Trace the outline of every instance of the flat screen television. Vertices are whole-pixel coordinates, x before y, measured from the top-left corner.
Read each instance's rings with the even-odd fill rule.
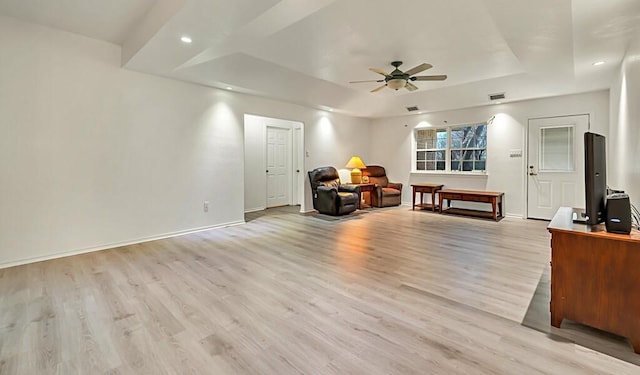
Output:
[[[604,136],[590,132],[585,132],[584,136],[585,166],[585,192],[586,204],[585,206],[586,224],[595,225],[605,221],[606,211],[605,213],[607,191],[606,172],[606,141]]]

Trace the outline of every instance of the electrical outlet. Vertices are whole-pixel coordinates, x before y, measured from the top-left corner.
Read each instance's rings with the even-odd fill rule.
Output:
[[[203,205],[204,212],[208,212],[209,210],[209,201],[204,201],[204,207]]]

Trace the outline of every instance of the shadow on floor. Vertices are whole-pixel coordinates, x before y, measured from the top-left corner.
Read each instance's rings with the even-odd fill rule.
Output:
[[[596,329],[565,319],[559,329],[550,325],[550,311],[549,307],[550,297],[550,267],[546,266],[542,275],[524,318],[521,324],[525,326],[547,334],[552,339],[572,342],[576,344],[611,356],[630,363],[640,365],[640,355],[634,353],[630,342],[625,338]]]
[[[346,215],[334,216],[319,213],[315,211],[302,214],[300,212],[300,205],[296,206],[285,206],[270,208],[264,210],[246,213],[245,214],[245,221],[249,222],[264,216],[271,216],[292,215],[292,214],[304,216],[328,222],[340,222],[349,220],[360,219],[362,215],[372,212],[372,209],[362,210],[357,210]]]
[[[245,222],[249,222],[261,217],[268,216],[276,216],[283,215],[300,214],[300,205],[290,205],[288,206],[283,206],[271,208],[268,208],[264,210],[256,211],[245,213]]]

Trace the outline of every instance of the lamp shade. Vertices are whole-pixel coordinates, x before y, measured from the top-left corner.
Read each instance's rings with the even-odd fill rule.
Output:
[[[407,82],[405,79],[397,78],[396,79],[392,79],[388,81],[387,80],[387,85],[389,88],[397,90],[401,88],[405,87],[405,86]]]
[[[346,168],[352,168],[362,169],[366,168],[366,166],[363,162],[360,157],[357,156],[353,156],[349,161],[346,166]]]
[[[362,169],[366,168],[366,166],[361,159],[357,156],[353,156],[349,161],[346,166],[346,168],[352,168],[351,175],[351,182],[354,183],[359,184],[361,183],[362,173],[360,169],[362,168]]]

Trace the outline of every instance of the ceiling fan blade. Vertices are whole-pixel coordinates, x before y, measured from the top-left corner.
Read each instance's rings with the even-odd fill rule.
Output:
[[[382,75],[386,77],[388,74],[386,73],[380,69],[374,68],[369,68],[369,70]]]
[[[432,65],[427,63],[423,63],[405,72],[406,75],[407,73],[410,77],[411,76],[418,73],[428,69],[432,68]]]
[[[410,91],[414,91],[418,89],[418,87],[409,82],[407,82],[405,86],[406,89]]]
[[[440,81],[445,80],[447,79],[447,75],[433,75],[431,76],[418,76],[410,77],[410,80],[415,81]]]
[[[370,91],[373,93],[381,90],[386,87],[386,83],[385,85],[383,85],[372,90]]]
[[[351,81],[348,83],[361,83],[378,82],[384,82],[384,80],[361,80],[359,81]]]

